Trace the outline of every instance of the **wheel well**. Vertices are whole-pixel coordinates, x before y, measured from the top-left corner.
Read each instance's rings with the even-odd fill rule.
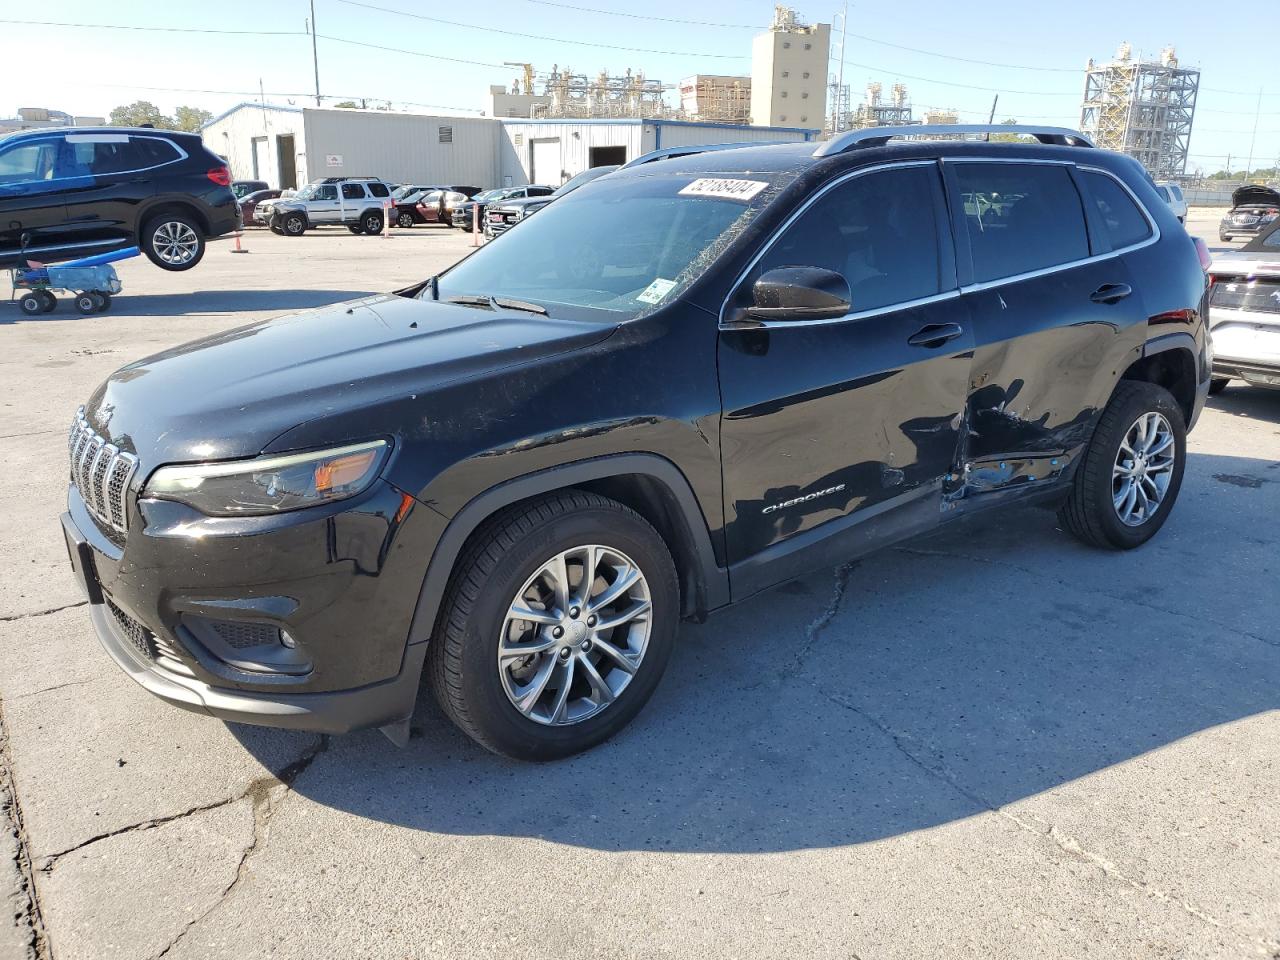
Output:
[[[681,613],[683,617],[699,620],[705,618],[707,607],[704,585],[691,531],[673,493],[660,480],[641,474],[623,474],[577,484],[576,488],[595,493],[617,501],[637,512],[652,525],[667,545],[676,567],[681,590]]]
[[[198,209],[190,205],[175,201],[164,201],[146,210],[145,214],[139,224],[139,240],[146,225],[158,216],[168,213],[177,213],[191,218],[199,227],[205,237],[209,235],[209,224],[207,220]]]
[[[1137,360],[1124,372],[1122,379],[1154,383],[1168,390],[1180,407],[1186,423],[1191,423],[1196,395],[1197,382],[1195,361],[1190,351],[1182,348],[1175,348],[1148,355]]]

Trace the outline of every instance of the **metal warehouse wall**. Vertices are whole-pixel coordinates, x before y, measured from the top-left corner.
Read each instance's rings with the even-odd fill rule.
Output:
[[[499,130],[491,118],[446,117],[340,109],[307,109],[303,111],[307,149],[307,178],[313,180],[329,176],[375,176],[394,182],[454,183],[487,187],[496,182]],[[451,130],[451,142],[441,142],[441,128]]]
[[[305,154],[302,110],[242,104],[206,125],[201,131],[204,144],[218,154],[226,157],[234,179],[262,179],[275,188],[281,187],[280,174],[279,137],[293,136],[294,161],[300,163],[299,155]],[[299,170],[295,186],[307,182]],[[254,166],[255,152],[258,157],[257,171]]]
[[[794,128],[749,126],[673,121],[649,121],[644,124],[644,139],[643,152],[667,147],[737,142],[789,142],[804,141],[817,136],[818,131]]]
[[[596,122],[575,120],[566,121],[502,122],[499,137],[500,155],[498,169],[501,185],[520,186],[531,182],[534,174],[532,161],[535,142],[559,142],[560,154],[558,176],[549,176],[539,170],[538,181],[554,186],[590,167],[591,147],[625,147],[627,161],[643,153],[640,122]]]

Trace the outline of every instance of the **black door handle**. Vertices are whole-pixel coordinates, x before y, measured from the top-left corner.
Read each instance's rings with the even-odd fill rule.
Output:
[[[1105,284],[1093,292],[1090,296],[1091,302],[1102,304],[1112,304],[1116,303],[1132,294],[1132,288],[1127,284]]]
[[[962,336],[963,330],[959,324],[955,323],[929,324],[907,339],[908,344],[913,346],[932,347],[940,346],[949,341]]]

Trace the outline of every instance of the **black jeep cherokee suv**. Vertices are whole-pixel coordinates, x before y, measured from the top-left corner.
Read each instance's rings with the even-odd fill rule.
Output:
[[[226,719],[334,732],[375,725],[402,741],[424,671],[447,714],[482,745],[519,758],[556,758],[598,743],[632,720],[660,681],[678,625],[797,576],[993,507],[1036,502],[1057,508],[1064,527],[1093,546],[1138,547],[1168,519],[1184,473],[1186,432],[1200,413],[1209,381],[1205,275],[1193,245],[1136,161],[1091,148],[1078,133],[1038,130],[1042,145],[892,138],[933,129],[861,130],[824,143],[762,146],[653,159],[589,184],[420,286],[224,332],[123,367],[90,396],[70,430],[71,487],[63,527],[100,642],[130,676],[168,702]]]
[[[16,133],[0,140],[0,268],[16,266],[24,249],[32,260],[56,262],[137,245],[160,268],[178,272],[195,266],[203,256],[207,240],[237,230],[242,222],[225,161],[206,148],[198,135],[158,129],[109,128],[46,128]]]

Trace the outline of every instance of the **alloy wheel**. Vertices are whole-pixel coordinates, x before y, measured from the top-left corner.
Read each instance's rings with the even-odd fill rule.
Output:
[[[1158,510],[1163,501],[1173,475],[1176,459],[1175,437],[1170,423],[1161,412],[1148,412],[1141,415],[1129,428],[1121,442],[1113,468],[1112,481],[1113,504],[1118,517],[1126,526],[1137,527],[1147,522]]]
[[[159,225],[153,233],[152,246],[157,256],[167,264],[182,265],[194,260],[199,248],[199,238],[191,226],[182,221],[169,221]]]
[[[651,599],[648,583],[638,566],[624,554],[612,547],[590,544],[563,551],[542,564],[528,580],[508,607],[497,646],[497,666],[507,699],[527,718],[541,724],[557,726],[579,723],[603,711],[619,697],[637,673],[649,644]]]

